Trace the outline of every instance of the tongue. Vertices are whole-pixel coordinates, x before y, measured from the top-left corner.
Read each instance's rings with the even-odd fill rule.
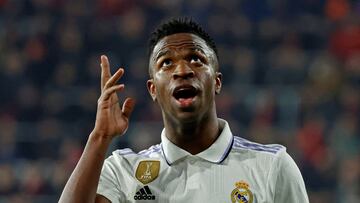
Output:
[[[181,106],[188,106],[192,103],[193,99],[194,98],[180,98],[178,101],[180,102]]]

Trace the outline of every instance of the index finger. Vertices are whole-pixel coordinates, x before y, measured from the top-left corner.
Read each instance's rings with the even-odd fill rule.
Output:
[[[101,91],[103,91],[103,89],[106,83],[109,79],[111,76],[109,61],[106,55],[101,55],[101,65],[100,63],[101,69]]]

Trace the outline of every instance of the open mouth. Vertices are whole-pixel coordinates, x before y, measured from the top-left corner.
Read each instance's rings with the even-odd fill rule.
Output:
[[[191,86],[182,86],[175,88],[175,89],[173,93],[174,98],[179,101],[190,99],[194,98],[198,93],[198,91],[195,87]]]

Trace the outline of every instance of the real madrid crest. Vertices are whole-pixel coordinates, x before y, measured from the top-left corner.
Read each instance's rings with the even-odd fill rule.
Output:
[[[147,160],[145,161],[140,161],[136,170],[135,176],[141,183],[146,184],[150,183],[151,182],[157,178],[159,173],[160,167],[160,161],[152,160]]]
[[[249,184],[244,181],[240,181],[235,183],[236,188],[231,192],[231,199],[232,203],[252,203],[253,201],[253,195],[249,188]]]

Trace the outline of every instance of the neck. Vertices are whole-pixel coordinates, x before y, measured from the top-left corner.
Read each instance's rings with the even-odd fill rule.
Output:
[[[165,130],[167,138],[173,143],[179,147],[187,151],[192,154],[196,154],[208,148],[211,144],[215,142],[220,133],[219,121],[214,111],[210,116],[205,116],[201,119],[189,122],[185,122],[176,120],[164,119]]]

